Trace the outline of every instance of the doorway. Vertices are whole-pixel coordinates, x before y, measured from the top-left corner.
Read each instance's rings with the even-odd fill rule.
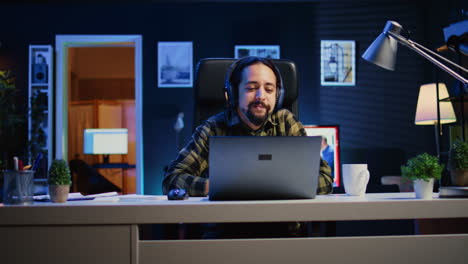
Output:
[[[68,142],[76,142],[69,137],[77,137],[77,130],[83,129],[74,127],[75,121],[71,122],[70,118],[76,118],[69,115],[76,112],[75,105],[79,105],[78,109],[87,109],[80,106],[87,105],[94,111],[87,120],[92,119],[97,119],[104,114],[99,114],[99,109],[103,109],[101,112],[108,116],[116,116],[115,113],[121,113],[120,118],[114,118],[109,122],[109,118],[100,118],[104,123],[94,120],[90,126],[96,127],[100,123],[105,129],[117,126],[132,126],[134,139],[133,150],[133,158],[127,155],[122,159],[122,155],[112,155],[111,162],[124,163],[134,163],[135,168],[130,170],[130,175],[127,170],[104,169],[102,173],[109,180],[120,187],[126,193],[143,194],[142,119],[142,37],[138,35],[56,35],[57,76],[56,74],[57,84],[55,111],[55,158],[68,160],[76,154],[77,145],[73,146]],[[106,55],[109,59],[114,54],[129,55],[130,61],[125,62],[120,68],[122,72],[118,75],[118,70],[107,71],[107,78],[89,78],[100,74],[97,69],[90,70],[94,64],[101,64]],[[113,57],[106,66],[110,68],[116,63]],[[119,91],[110,92],[104,87],[113,87]],[[91,57],[101,57],[101,62],[92,61]],[[92,161],[101,162],[99,158],[93,156]],[[87,87],[82,91],[76,87]],[[125,120],[121,125],[117,125],[121,120]],[[134,169],[133,178],[125,175],[131,176]],[[133,88],[133,91],[129,91],[129,87]],[[109,72],[113,73],[109,78]]]

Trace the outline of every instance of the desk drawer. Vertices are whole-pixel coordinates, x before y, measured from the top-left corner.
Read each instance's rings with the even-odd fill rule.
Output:
[[[75,263],[110,263],[115,264],[119,263],[126,264],[130,263],[131,254],[130,250],[131,237],[130,226],[122,225],[114,226],[20,226],[0,227],[0,236],[2,243],[0,250],[1,262],[4,263],[28,264],[33,263],[45,263],[49,264],[60,263],[74,264]]]
[[[468,234],[458,235],[396,236],[307,238],[263,239],[211,240],[139,241],[139,264],[160,263],[168,264],[193,263],[253,264],[266,263],[270,264],[299,263],[357,263],[364,264],[387,263],[411,264],[418,263],[465,263],[468,258],[468,252],[466,247],[468,243]]]

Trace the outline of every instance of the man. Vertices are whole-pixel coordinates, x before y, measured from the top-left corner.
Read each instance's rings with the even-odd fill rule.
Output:
[[[169,166],[163,182],[163,188],[164,194],[174,188],[182,188],[187,190],[190,196],[207,196],[209,188],[208,161],[209,146],[208,142],[210,136],[307,136],[302,125],[291,112],[285,109],[276,110],[280,96],[281,86],[281,77],[279,71],[269,59],[256,57],[245,57],[233,63],[231,73],[227,75],[226,88],[229,105],[226,111],[211,117],[196,129],[188,145],[180,151],[179,155]],[[331,193],[333,180],[330,167],[321,159],[319,181],[317,193],[322,194]]]
[[[164,194],[174,188],[182,188],[187,190],[190,196],[207,196],[209,189],[208,160],[209,146],[209,136],[306,136],[306,132],[302,125],[291,112],[285,109],[277,109],[282,84],[279,71],[269,59],[255,57],[245,57],[235,62],[231,67],[226,79],[226,92],[229,105],[225,111],[209,118],[201,125],[197,127],[189,143],[180,152],[176,159],[169,166],[163,182],[163,188]],[[203,238],[231,238],[301,236],[306,235],[308,227],[303,223],[291,223],[262,223],[238,224],[234,223],[203,226]],[[317,193],[322,194],[331,193],[333,180],[330,167],[321,159],[319,181]]]

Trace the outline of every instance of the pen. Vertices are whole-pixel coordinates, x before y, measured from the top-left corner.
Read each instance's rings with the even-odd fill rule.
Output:
[[[24,168],[22,160],[19,159],[18,162],[18,170],[22,171]]]

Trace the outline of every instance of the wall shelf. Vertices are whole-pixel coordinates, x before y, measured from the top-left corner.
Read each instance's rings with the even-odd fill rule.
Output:
[[[35,178],[47,177],[47,170],[51,163],[52,159],[52,117],[51,113],[53,108],[53,100],[52,96],[53,92],[53,49],[51,45],[29,45],[29,60],[28,69],[29,73],[28,84],[28,105],[29,109],[28,120],[28,151],[30,155],[30,164],[32,164],[39,153],[42,153],[42,160],[37,168]]]

